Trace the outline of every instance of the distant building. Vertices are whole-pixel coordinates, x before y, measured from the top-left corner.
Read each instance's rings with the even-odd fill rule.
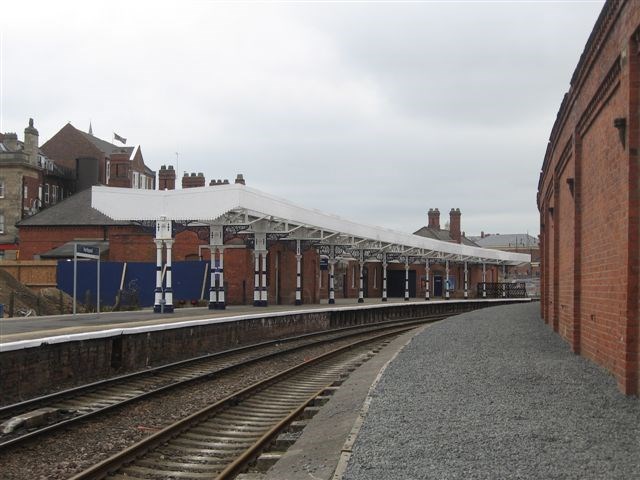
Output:
[[[81,190],[95,184],[117,187],[147,189],[155,189],[156,181],[156,173],[145,165],[140,146],[119,146],[94,136],[91,130],[88,134],[76,128],[69,122],[50,139],[42,145],[43,152],[57,164],[73,171],[78,180],[77,191]]]
[[[24,132],[24,141],[19,141],[16,133],[0,133],[0,257],[11,257],[18,248],[18,232],[15,225],[20,220],[36,213],[42,209],[55,204],[69,195],[74,185],[74,176],[70,170],[55,164],[39,147],[39,134],[31,118]]]
[[[531,264],[522,266],[511,271],[517,277],[528,277],[540,279],[540,250],[539,241],[536,237],[532,236],[527,233],[513,234],[486,234],[482,231],[479,237],[474,236],[470,237],[476,244],[483,248],[520,253],[531,254]]]

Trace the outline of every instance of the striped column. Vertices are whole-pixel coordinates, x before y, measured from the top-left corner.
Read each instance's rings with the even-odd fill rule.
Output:
[[[364,278],[363,274],[364,262],[363,260],[359,261],[359,292],[358,303],[363,303],[364,301]]]
[[[468,263],[466,260],[464,263],[464,298],[467,299],[468,297]]]
[[[385,258],[382,264],[383,269],[382,272],[382,301],[385,302],[387,301],[387,265],[386,258]]]
[[[410,299],[409,294],[409,265],[408,261],[406,262],[405,263],[405,287],[404,300],[407,301]]]
[[[218,279],[218,296],[217,309],[226,309],[225,297],[224,280],[224,248],[219,248],[219,256]]]
[[[159,314],[162,310],[162,306],[161,303],[163,299],[162,280],[162,240],[153,240],[156,245],[156,286],[154,292],[154,312]]]
[[[448,300],[450,299],[449,282],[449,260],[445,260],[445,299]]]
[[[482,284],[483,282],[482,291],[482,297],[485,298],[486,298],[486,265],[484,262],[482,265]]]
[[[426,258],[425,263],[425,276],[426,280],[425,291],[425,299],[426,301],[430,300],[430,262],[429,258]]]
[[[301,276],[301,261],[302,257],[300,247],[300,240],[296,240],[296,286],[295,301],[295,305],[301,305],[302,303]]]
[[[253,306],[260,306],[260,270],[259,272],[260,266],[260,251],[254,251],[254,299]]]
[[[334,273],[335,259],[329,259],[329,296],[328,303],[331,304],[335,304],[335,300],[334,277]]]
[[[502,290],[502,297],[505,298],[506,298],[506,266],[504,263],[502,266],[502,283],[503,281]]]
[[[166,250],[166,279],[165,298],[164,313],[173,313],[174,309],[173,301],[172,278],[172,248],[173,240],[165,240]]]
[[[217,305],[218,300],[216,280],[217,275],[216,274],[215,260],[216,254],[216,249],[214,246],[210,246],[211,257],[210,260],[210,279],[209,300],[208,309],[215,309]]]
[[[267,256],[268,252],[266,250],[262,252],[262,283],[260,293],[261,293],[260,300],[260,306],[266,307],[268,305],[268,301],[267,296],[268,296],[267,283]]]

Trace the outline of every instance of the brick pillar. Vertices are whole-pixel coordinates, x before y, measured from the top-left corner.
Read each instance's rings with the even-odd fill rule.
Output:
[[[174,190],[175,188],[176,173],[172,165],[168,166],[162,165],[158,173],[158,190]]]
[[[457,242],[457,243],[461,243],[461,213],[459,208],[457,209],[452,208],[450,211],[450,227],[449,229],[451,238]]]

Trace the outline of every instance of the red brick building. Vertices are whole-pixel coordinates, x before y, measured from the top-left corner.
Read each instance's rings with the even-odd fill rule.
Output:
[[[585,47],[571,80],[569,92],[565,95],[552,130],[539,181],[537,202],[540,211],[542,276],[541,280],[542,314],[545,321],[569,343],[572,349],[608,369],[616,378],[620,389],[627,394],[639,394],[639,304],[640,246],[639,242],[640,204],[638,150],[640,146],[640,2],[611,0],[606,2]]]
[[[43,152],[57,164],[73,171],[80,183],[78,190],[94,184],[126,188],[155,189],[155,173],[145,165],[140,146],[119,146],[94,136],[91,130],[88,134],[76,128],[69,122],[50,139],[42,145]]]

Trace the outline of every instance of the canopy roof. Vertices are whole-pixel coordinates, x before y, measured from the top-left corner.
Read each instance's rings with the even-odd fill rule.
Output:
[[[92,191],[92,207],[115,220],[155,221],[159,220],[192,221],[217,225],[234,226],[238,233],[265,232],[279,239],[310,241],[319,246],[321,254],[325,248],[338,247],[342,255],[369,260],[382,260],[383,253],[391,260],[400,258],[413,263],[425,258],[509,264],[518,264],[530,262],[530,255],[479,248],[427,238],[379,227],[364,225],[316,210],[298,206],[288,201],[240,184],[231,184],[175,190],[144,190],[93,186]]]

